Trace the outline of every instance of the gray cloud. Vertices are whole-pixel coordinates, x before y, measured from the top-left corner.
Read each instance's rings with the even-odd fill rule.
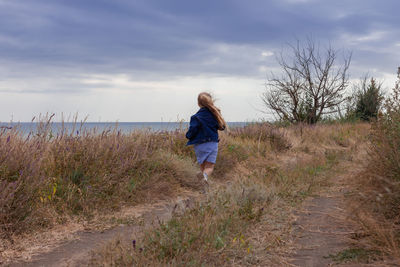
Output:
[[[37,83],[32,91],[44,93],[55,91],[66,93],[91,90],[91,87],[80,82],[87,74],[129,74],[133,80],[156,80],[182,76],[197,75],[264,77],[263,68],[273,68],[275,64],[272,58],[261,57],[262,51],[279,51],[284,43],[309,35],[322,42],[331,42],[337,46],[354,52],[354,70],[356,76],[362,71],[377,68],[384,72],[394,72],[398,53],[395,45],[400,43],[397,14],[400,4],[397,0],[379,1],[348,0],[330,1],[277,1],[254,0],[250,1],[229,0],[213,1],[187,1],[181,0],[159,1],[104,1],[73,0],[55,1],[44,0],[32,1],[1,0],[0,5],[0,65],[0,90],[23,92],[25,87],[12,81],[23,79],[35,81],[41,79],[48,82]],[[372,36],[377,32],[385,32],[382,36]],[[4,88],[11,82],[16,88]]]

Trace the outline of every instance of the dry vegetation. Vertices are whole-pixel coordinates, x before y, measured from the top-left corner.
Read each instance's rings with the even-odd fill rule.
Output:
[[[90,263],[94,266],[184,266],[280,265],[284,264],[290,250],[289,237],[291,230],[291,211],[305,199],[329,183],[327,175],[338,162],[343,159],[351,160],[351,155],[365,139],[369,128],[368,124],[346,124],[311,126],[300,125],[280,130],[267,124],[255,124],[242,129],[236,129],[222,137],[222,156],[217,163],[222,163],[222,158],[232,157],[238,159],[234,168],[225,169],[225,179],[229,178],[230,182],[214,186],[206,201],[197,203],[196,207],[181,214],[176,214],[171,221],[160,223],[140,236],[133,236],[130,244],[117,239],[94,253]]]
[[[52,133],[51,118],[41,121],[37,128],[28,134],[24,133],[17,127],[12,129],[4,128],[0,129],[0,238],[11,239],[16,235],[67,222],[69,218],[78,216],[89,217],[95,212],[107,212],[117,209],[123,205],[154,202],[161,199],[177,195],[183,188],[198,189],[199,184],[195,177],[197,169],[192,148],[185,146],[186,142],[183,131],[163,132],[135,131],[129,134],[123,134],[116,128],[111,128],[101,132],[84,130],[78,123],[73,130],[61,129],[56,133]],[[215,176],[221,179],[238,163],[248,158],[251,153],[245,143],[236,143],[225,137],[221,142],[219,157],[220,162],[215,171]],[[268,144],[264,143],[258,149],[270,150]],[[265,133],[272,138],[275,133]]]
[[[360,123],[321,124],[315,126],[299,125],[287,127],[277,127],[266,123],[252,124],[244,128],[237,128],[221,135],[220,149],[211,192],[193,208],[175,216],[170,221],[157,224],[138,236],[132,236],[132,243],[127,244],[118,239],[92,254],[91,265],[180,266],[184,264],[193,266],[285,264],[290,250],[291,213],[302,201],[330,183],[328,178],[332,171],[340,171],[336,164],[344,160],[351,161],[353,157],[369,143],[366,170],[358,176],[358,190],[350,200],[357,205],[356,219],[364,229],[362,243],[369,250],[380,250],[383,254],[399,258],[399,172],[399,111],[394,108],[372,126]],[[27,135],[16,129],[0,129],[0,232],[2,244],[10,244],[14,238],[24,234],[42,231],[75,219],[88,220],[96,214],[109,214],[122,207],[154,202],[176,196],[186,190],[200,190],[201,186],[195,177],[197,170],[193,150],[185,145],[184,131],[163,132],[135,131],[126,135],[113,128],[100,132],[82,130],[79,125],[69,133],[66,129],[57,133],[51,132],[50,119],[41,123],[37,130]]]
[[[108,210],[118,207],[124,203],[136,203],[149,200],[147,194],[149,190],[155,191],[153,197],[161,198],[176,193],[181,186],[196,186],[191,179],[179,180],[183,177],[193,177],[194,168],[181,168],[182,162],[188,160],[183,156],[192,154],[184,145],[184,140],[176,133],[133,133],[129,136],[123,135],[115,129],[100,133],[75,131],[70,133],[64,131],[54,136],[50,129],[50,123],[46,123],[34,133],[26,136],[16,130],[4,130],[0,132],[0,193],[0,230],[3,238],[15,234],[35,230],[39,227],[48,227],[63,220],[72,215],[89,215],[94,210]]]
[[[354,220],[359,223],[363,230],[362,241],[365,247],[379,252],[384,255],[388,255],[395,259],[400,260],[400,152],[400,89],[398,84],[392,96],[386,100],[385,107],[385,111],[376,122],[372,124],[372,129],[370,139],[370,143],[365,168],[359,174],[356,181],[358,187],[355,195],[352,200],[356,203],[354,210],[355,215]]]

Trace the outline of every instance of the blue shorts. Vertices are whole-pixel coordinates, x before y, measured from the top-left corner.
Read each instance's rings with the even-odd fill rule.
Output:
[[[194,148],[198,163],[201,164],[205,162],[206,161],[215,164],[217,156],[218,150],[218,142],[205,142],[207,143],[196,144],[195,143]]]

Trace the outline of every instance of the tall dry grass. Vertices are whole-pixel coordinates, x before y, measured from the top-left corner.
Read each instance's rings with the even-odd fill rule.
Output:
[[[28,231],[40,227],[46,227],[73,215],[87,215],[96,210],[105,211],[117,208],[124,204],[154,201],[160,198],[176,194],[180,187],[198,188],[195,178],[196,169],[193,163],[193,151],[184,145],[186,141],[182,132],[161,132],[137,131],[124,135],[116,127],[99,132],[95,130],[87,131],[80,127],[69,132],[65,127],[54,134],[51,129],[51,119],[39,123],[37,129],[27,135],[16,127],[12,129],[3,128],[0,132],[0,230],[1,236]]]
[[[17,127],[0,129],[0,237],[10,239],[12,235],[31,231],[63,222],[74,216],[89,216],[95,212],[106,212],[117,209],[124,205],[134,205],[138,203],[151,202],[178,194],[185,187],[195,190],[201,187],[195,177],[197,170],[193,149],[185,145],[187,141],[182,130],[166,132],[134,131],[128,134],[123,134],[115,126],[102,131],[92,130],[85,130],[84,125],[77,122],[71,130],[63,127],[56,132],[52,131],[52,117],[45,117],[38,121],[37,128],[27,134]],[[237,139],[246,140],[251,143],[258,142],[260,147],[265,151],[275,147],[285,146],[285,138],[276,132],[267,131],[266,134],[270,139],[239,136],[244,130],[234,129],[229,133],[222,134],[221,138],[218,162],[214,175],[218,179],[224,179],[225,175],[238,163],[245,160],[254,152],[247,143],[234,141]]]
[[[394,90],[392,96],[385,101],[385,114],[381,114],[377,121],[373,124],[371,134],[369,139],[370,145],[368,152],[365,170],[360,173],[358,177],[358,189],[356,218],[368,236],[370,241],[369,245],[382,252],[387,255],[391,256],[400,260],[400,151],[400,88],[398,84]]]

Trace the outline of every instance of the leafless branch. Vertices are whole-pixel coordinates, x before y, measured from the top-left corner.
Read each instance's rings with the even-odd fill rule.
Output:
[[[338,106],[345,100],[344,92],[348,84],[348,71],[351,60],[351,53],[343,56],[343,62],[337,65],[338,57],[340,51],[333,49],[330,45],[321,52],[320,46],[316,44],[313,39],[308,38],[304,45],[298,40],[294,45],[290,44],[288,45],[292,53],[292,58],[287,58],[281,52],[277,57],[277,61],[282,70],[282,75],[278,77],[272,73],[266,83],[266,90],[262,96],[265,106],[272,110],[277,114],[279,118],[293,122],[302,122],[315,123],[320,120],[323,115],[329,113]]]

